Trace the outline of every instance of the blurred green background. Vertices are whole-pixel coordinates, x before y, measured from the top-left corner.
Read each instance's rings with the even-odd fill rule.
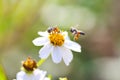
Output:
[[[11,80],[16,78],[16,73],[20,71],[21,63],[21,61],[26,59],[29,55],[30,56],[38,61],[39,60],[38,53],[38,52],[41,47],[37,47],[32,44],[32,40],[39,36],[37,33],[39,31],[44,31],[50,26],[58,25],[61,29],[69,30],[71,26],[79,25],[81,25],[77,28],[85,32],[87,34],[85,36],[81,36],[78,42],[82,47],[82,51],[81,53],[77,53],[73,52],[74,58],[69,67],[65,66],[63,62],[59,64],[54,64],[51,59],[51,57],[49,57],[46,61],[40,68],[40,69],[45,70],[49,73],[47,74],[52,74],[54,80],[58,80],[58,77],[64,77],[64,76],[68,77],[68,80],[120,80],[120,75],[119,77],[120,71],[120,36],[119,38],[120,30],[120,15],[119,17],[120,11],[120,0],[0,0],[0,80]],[[73,37],[71,34],[70,36],[71,40]]]

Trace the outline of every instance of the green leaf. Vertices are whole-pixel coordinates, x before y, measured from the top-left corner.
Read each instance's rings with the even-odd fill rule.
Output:
[[[1,64],[0,66],[0,80],[7,80],[4,70]]]

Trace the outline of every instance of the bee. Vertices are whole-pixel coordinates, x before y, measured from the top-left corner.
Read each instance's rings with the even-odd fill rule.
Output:
[[[51,33],[53,31],[53,27],[49,27],[47,30],[48,33]]]
[[[60,31],[58,27],[49,27],[47,30],[48,33],[55,32],[60,33]]]
[[[85,33],[84,32],[72,27],[70,30],[70,31],[74,36],[74,40],[78,40],[80,36],[81,35],[85,35]]]

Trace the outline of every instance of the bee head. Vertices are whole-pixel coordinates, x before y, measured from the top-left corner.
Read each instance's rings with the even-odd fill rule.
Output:
[[[70,30],[71,33],[76,34],[77,33],[77,29],[76,29],[72,27]]]
[[[47,30],[48,33],[51,33],[53,31],[53,27],[49,27]]]

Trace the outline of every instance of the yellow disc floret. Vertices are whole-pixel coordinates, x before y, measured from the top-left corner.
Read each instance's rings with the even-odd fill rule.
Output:
[[[51,44],[53,44],[55,46],[62,46],[64,42],[64,34],[63,36],[59,30],[54,30],[50,33],[49,37]]]
[[[23,62],[23,66],[26,71],[33,71],[36,67],[37,69],[37,65],[35,61],[29,57],[26,59],[27,60]]]

